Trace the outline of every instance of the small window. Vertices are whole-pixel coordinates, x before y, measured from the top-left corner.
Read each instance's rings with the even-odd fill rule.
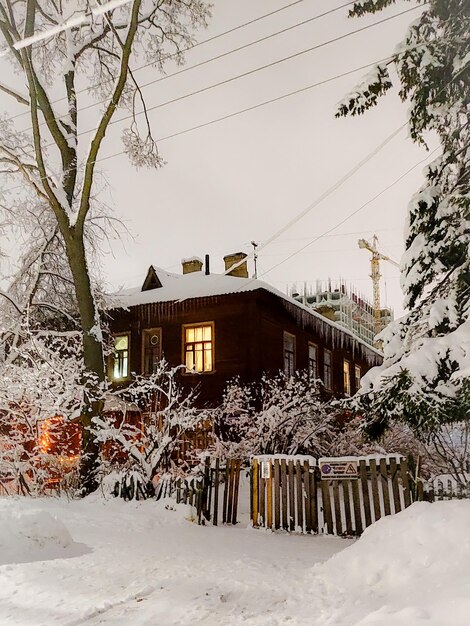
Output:
[[[309,373],[310,377],[314,380],[318,378],[318,346],[312,343],[309,343],[308,348],[308,361]]]
[[[356,365],[355,366],[355,389],[356,393],[358,391],[360,387],[361,375],[361,370],[360,366]]]
[[[350,369],[350,365],[349,361],[345,360],[343,360],[343,386],[344,394],[350,397],[351,393],[351,388]]]
[[[284,332],[284,373],[289,377],[293,376],[295,371],[295,343],[296,339],[294,335]]]
[[[332,353],[328,350],[324,350],[324,375],[323,379],[324,385],[327,390],[332,390]]]
[[[184,357],[187,372],[198,372],[200,373],[213,371],[214,367],[214,333],[213,324],[203,324],[192,326],[183,326],[184,350]]]
[[[145,329],[142,336],[143,354],[143,366],[142,370],[145,375],[150,375],[155,373],[161,358],[162,353],[161,344],[161,328],[156,328],[154,329]]]
[[[112,374],[114,379],[121,379],[129,377],[129,334],[117,335],[114,338],[114,358]]]

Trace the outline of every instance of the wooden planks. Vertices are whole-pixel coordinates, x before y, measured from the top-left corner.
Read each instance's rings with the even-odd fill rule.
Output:
[[[315,461],[304,457],[265,456],[252,460],[251,489],[252,496],[251,509],[254,525],[292,532],[312,533],[323,532],[345,536],[360,535],[366,527],[383,516],[399,512],[411,502],[406,462],[401,457],[392,455],[380,457],[376,456],[358,458],[356,462],[358,470],[357,477],[344,477],[321,479]],[[264,462],[265,471],[269,478],[261,478],[261,466]]]

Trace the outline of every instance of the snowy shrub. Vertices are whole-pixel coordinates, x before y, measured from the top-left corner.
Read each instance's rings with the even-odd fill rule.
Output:
[[[176,376],[181,367],[172,368],[163,360],[158,365],[156,372],[149,376],[136,376],[135,380],[124,390],[114,391],[115,395],[126,400],[135,400],[143,408],[140,420],[127,420],[125,412],[121,420],[116,421],[115,415],[103,415],[94,419],[97,440],[102,442],[104,449],[112,447],[114,452],[103,459],[102,470],[104,474],[119,471],[115,493],[131,500],[138,493],[143,497],[154,495],[156,483],[163,474],[182,474],[188,467],[191,460],[187,454],[181,463],[174,458],[187,437],[199,429],[205,427],[205,413],[195,408],[194,401],[194,393],[185,393],[177,383]]]
[[[293,454],[302,453],[320,456],[328,452],[332,443],[336,426],[335,419],[337,412],[330,403],[322,398],[319,387],[312,381],[306,373],[298,373],[292,377],[288,377],[283,374],[273,377],[264,376],[260,382],[245,386],[236,381],[229,385],[226,391],[223,402],[217,413],[216,425],[217,443],[217,453],[225,457],[246,459],[255,454]]]

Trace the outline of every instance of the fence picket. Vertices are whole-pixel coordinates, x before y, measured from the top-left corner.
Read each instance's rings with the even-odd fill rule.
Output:
[[[288,530],[288,514],[287,481],[287,467],[286,460],[282,459],[280,463],[281,484],[282,502],[281,506],[282,508],[282,527],[284,530]]]
[[[268,528],[272,528],[273,517],[272,496],[272,474],[273,470],[271,461],[268,461],[270,469],[269,470],[269,477],[266,481],[266,487],[267,491],[266,496],[266,518],[267,522],[266,523]]]
[[[384,512],[385,516],[390,515],[391,513],[390,498],[389,483],[388,479],[387,462],[385,458],[380,458],[380,474],[384,505]]]
[[[321,480],[322,494],[322,498],[323,514],[324,522],[327,526],[327,530],[328,534],[334,534],[333,523],[330,495],[330,484],[328,480]]]
[[[400,465],[400,469],[402,481],[404,492],[404,497],[405,507],[410,506],[411,502],[410,485],[409,480],[408,469],[408,465],[406,459],[402,459]]]
[[[381,512],[379,496],[378,488],[377,473],[377,467],[375,459],[370,459],[370,466],[371,480],[374,511],[375,521],[379,520],[381,516]]]
[[[341,535],[343,531],[342,530],[341,511],[340,507],[339,492],[339,481],[335,480],[331,482],[333,482],[333,496],[334,500],[335,516],[336,534]]]
[[[358,480],[353,480],[352,483],[353,509],[354,507],[355,534],[358,536],[362,534],[363,528],[362,528],[361,505],[359,493],[359,489]],[[367,505],[370,507],[370,505],[367,497]],[[369,520],[370,518],[370,508],[369,509]],[[367,519],[367,515],[365,513],[365,519]],[[366,483],[366,489],[368,486],[366,481]],[[364,509],[366,505],[364,501]],[[368,497],[368,489],[367,491],[367,495]],[[367,511],[367,509],[364,510]]]
[[[294,532],[295,528],[295,477],[294,473],[295,471],[294,466],[294,462],[291,460],[289,460],[288,465],[288,471],[289,493],[289,530]]]
[[[233,495],[231,523],[234,525],[237,523],[238,501],[239,487],[239,482],[241,470],[241,461],[236,459],[234,466],[234,480]]]
[[[220,478],[219,474],[220,470],[220,462],[217,457],[215,464],[214,490],[214,504],[213,521],[213,525],[217,526],[218,522],[218,514],[219,492],[219,482]]]
[[[303,501],[302,478],[302,470],[301,465],[298,460],[296,463],[296,477],[297,499],[297,524],[302,533],[303,530]]]
[[[311,472],[309,466],[309,476],[310,498],[310,504],[312,532],[317,533],[318,531],[318,526],[317,503],[317,487],[315,477],[315,472],[313,467]]]
[[[303,497],[305,505],[304,509],[305,511],[305,530],[308,534],[312,531],[311,510],[310,503],[311,499],[310,490],[309,469],[309,465],[308,461],[304,461],[303,466]]]
[[[281,527],[280,524],[280,467],[278,459],[273,459],[273,467],[274,479],[273,483],[274,487],[274,525],[275,529],[279,529]]]
[[[390,471],[392,483],[392,488],[394,507],[394,512],[397,513],[401,511],[400,495],[399,491],[398,476],[398,471],[397,462],[395,458],[390,458]]]
[[[259,467],[258,460],[254,458],[252,465],[252,486],[251,484],[252,493],[251,497],[252,503],[252,516],[253,526],[258,526],[259,520],[258,518],[259,514]]]
[[[353,534],[352,523],[351,510],[350,501],[349,486],[351,481],[347,480],[342,480],[341,482],[343,493],[343,498],[345,510],[346,533],[349,537]]]
[[[364,508],[365,518],[365,525],[366,527],[370,526],[372,522],[371,513],[371,505],[369,495],[368,481],[366,461],[362,459],[359,462],[359,466],[361,486],[362,491]]]

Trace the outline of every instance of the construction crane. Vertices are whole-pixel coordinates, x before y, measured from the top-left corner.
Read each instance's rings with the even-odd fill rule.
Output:
[[[378,237],[374,234],[370,242],[365,239],[359,239],[358,242],[359,248],[368,250],[371,254],[371,272],[370,276],[373,284],[373,304],[374,326],[374,332],[377,336],[381,329],[381,310],[380,287],[380,280],[381,276],[380,271],[380,261],[382,260],[390,262],[394,266],[399,267],[398,263],[389,257],[381,253],[378,249]]]

